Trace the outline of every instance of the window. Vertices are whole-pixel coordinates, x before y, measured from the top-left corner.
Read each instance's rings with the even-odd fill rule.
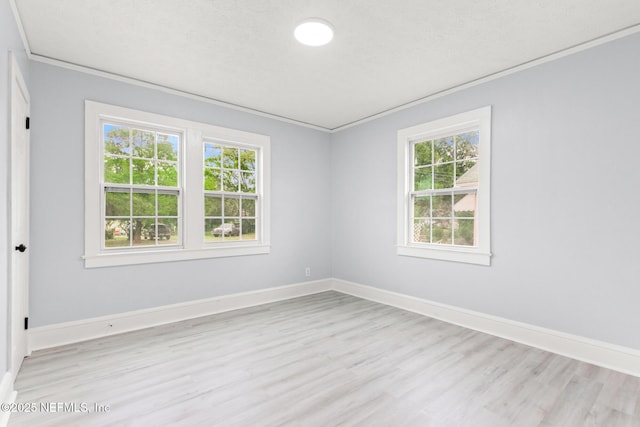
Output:
[[[259,204],[259,197],[256,192],[257,160],[257,153],[254,149],[228,145],[212,141],[204,141],[204,192],[205,214],[205,241],[210,242],[243,241],[252,241],[256,239],[256,204]]]
[[[85,267],[94,267],[269,253],[269,182],[270,142],[268,137],[94,102],[86,100],[85,115]]]
[[[149,128],[145,129],[114,120],[101,120],[104,167],[102,189],[104,204],[104,238],[102,250],[167,245],[179,245],[181,241],[179,208],[181,200],[179,155],[183,137],[179,131],[170,133],[165,130]]]
[[[490,265],[490,197],[490,150],[491,106],[398,131],[398,254],[402,255]]]

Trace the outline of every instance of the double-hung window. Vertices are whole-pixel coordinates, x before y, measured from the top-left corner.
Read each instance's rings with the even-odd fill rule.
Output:
[[[255,241],[260,232],[259,223],[260,201],[257,185],[258,169],[258,153],[255,148],[232,145],[226,142],[204,140],[204,194],[205,216],[205,241],[210,243],[236,241]]]
[[[90,101],[86,101],[85,114],[85,267],[95,267],[243,255],[269,253],[269,186],[270,137]]]
[[[178,129],[144,127],[139,124],[113,119],[104,119],[100,122],[103,152],[103,174],[101,185],[101,201],[104,205],[104,239],[101,245],[103,249],[173,246],[181,244],[181,179],[180,154],[184,139],[182,132]]]
[[[490,208],[489,204],[490,174],[490,140],[491,110],[489,106],[398,131],[398,254],[404,255],[490,265]]]

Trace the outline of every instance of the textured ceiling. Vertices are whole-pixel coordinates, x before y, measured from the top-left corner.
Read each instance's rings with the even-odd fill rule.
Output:
[[[625,29],[633,31],[640,22],[640,0],[632,0],[291,0],[14,0],[32,58],[47,58],[143,81],[327,129],[335,129],[425,97]],[[292,31],[298,22],[308,17],[319,17],[333,23],[336,33],[331,44],[321,47],[309,47],[296,43]]]

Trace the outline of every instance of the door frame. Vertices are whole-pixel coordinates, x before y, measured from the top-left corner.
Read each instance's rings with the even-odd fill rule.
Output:
[[[8,370],[15,379],[21,365],[23,358],[29,354],[27,329],[19,328],[23,336],[17,337],[14,331],[15,323],[23,324],[24,320],[14,318],[16,304],[23,303],[22,310],[27,318],[29,311],[29,251],[20,254],[13,247],[23,242],[29,248],[29,198],[30,174],[29,170],[30,158],[30,146],[29,131],[26,132],[26,145],[25,149],[26,163],[26,169],[23,173],[27,191],[25,212],[20,213],[27,218],[25,235],[21,242],[17,242],[18,238],[14,228],[14,208],[18,199],[14,187],[16,167],[14,155],[18,132],[26,128],[25,118],[16,117],[16,104],[20,95],[26,102],[26,116],[30,115],[30,97],[28,88],[14,54],[10,51],[10,137],[9,156],[10,160],[9,189],[9,230],[10,236],[9,245],[9,265],[8,332]],[[17,290],[22,293],[22,299],[16,291],[19,284],[15,281],[14,273],[17,257],[26,257],[26,267],[24,289]],[[20,129],[14,123],[23,123],[25,128]],[[14,361],[20,357],[20,361],[17,365]],[[17,346],[21,342],[23,346]],[[20,354],[15,354],[17,350]]]

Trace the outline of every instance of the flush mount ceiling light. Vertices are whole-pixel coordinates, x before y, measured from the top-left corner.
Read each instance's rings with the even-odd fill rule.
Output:
[[[294,32],[295,38],[301,43],[310,46],[321,46],[329,43],[332,39],[334,34],[332,25],[328,22],[321,19],[311,18],[303,21],[297,26]]]

